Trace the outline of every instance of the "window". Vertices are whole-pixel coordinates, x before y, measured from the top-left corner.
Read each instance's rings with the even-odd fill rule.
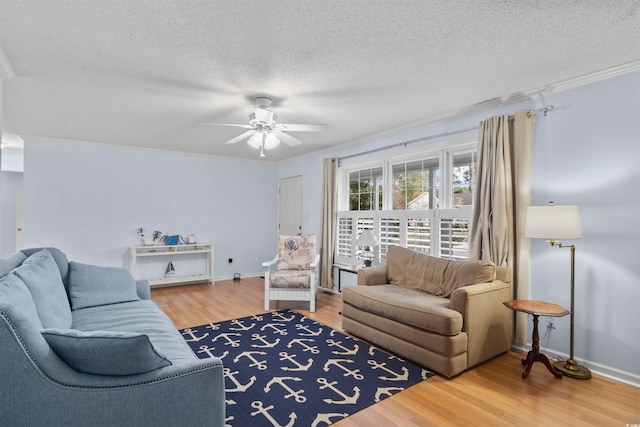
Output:
[[[472,207],[473,186],[477,164],[476,151],[468,153],[453,155],[452,175],[453,201],[453,207],[457,208],[462,207]]]
[[[349,174],[349,210],[374,210],[382,208],[382,167],[373,168],[354,171]]]
[[[337,244],[335,258],[337,262],[357,264],[364,248],[356,247],[356,239],[364,229],[372,229],[378,238],[380,246],[374,251],[377,262],[384,263],[388,245],[399,245],[420,252],[448,259],[469,259],[469,230],[472,213],[474,182],[477,160],[476,143],[414,154],[409,157],[380,160],[376,165],[368,164],[364,167],[353,166],[341,168],[343,184],[339,188],[339,205],[348,210],[338,211]]]
[[[438,207],[439,177],[439,159],[435,158],[395,164],[392,165],[393,187],[393,197],[392,201],[393,209],[409,210],[433,209]]]

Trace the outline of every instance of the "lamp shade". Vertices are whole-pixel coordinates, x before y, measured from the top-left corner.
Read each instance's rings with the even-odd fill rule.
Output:
[[[264,148],[268,150],[271,149],[275,148],[280,142],[280,140],[271,132],[270,132],[266,134],[264,142]]]
[[[369,247],[377,246],[379,243],[377,239],[372,230],[366,229],[358,237],[356,242],[356,246]]]
[[[257,149],[260,148],[263,142],[263,133],[259,131],[256,131],[249,139],[247,142],[250,146]]]
[[[529,206],[526,210],[524,236],[530,238],[540,238],[557,240],[564,239],[576,239],[582,237],[582,231],[579,207],[576,205],[555,205],[551,204],[546,206]]]

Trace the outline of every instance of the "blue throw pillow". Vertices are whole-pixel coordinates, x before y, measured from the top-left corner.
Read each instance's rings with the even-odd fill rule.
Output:
[[[40,332],[56,354],[68,365],[75,370],[80,372],[101,375],[131,375],[145,373],[173,364],[154,347],[147,335],[129,332],[96,331],[86,332],[69,329],[45,329]]]
[[[0,277],[5,276],[15,268],[19,266],[27,258],[28,257],[21,252],[18,252],[0,260]]]
[[[134,279],[128,271],[122,268],[94,266],[71,261],[70,266],[69,288],[72,310],[78,310],[84,308],[140,300],[136,290],[136,284]]]
[[[15,274],[10,274],[0,278],[0,311],[7,314],[15,329],[19,331],[22,325],[31,332],[35,327],[37,331],[43,327],[40,320],[31,294],[28,288]]]
[[[72,321],[71,310],[59,269],[49,251],[45,249],[31,255],[18,267],[14,270],[14,274],[27,286],[33,298],[42,325],[46,328],[70,328]]]

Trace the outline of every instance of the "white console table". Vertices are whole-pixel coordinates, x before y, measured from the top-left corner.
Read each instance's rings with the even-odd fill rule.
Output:
[[[138,275],[138,263],[140,258],[148,259],[153,256],[155,261],[162,262],[161,270],[164,271],[168,262],[176,263],[183,257],[192,256],[189,258],[196,258],[200,255],[204,257],[205,265],[204,272],[188,275],[178,273],[172,277],[163,277],[148,279],[150,286],[163,286],[188,283],[209,281],[213,283],[213,244],[197,244],[163,245],[141,246],[134,246],[130,247],[130,271],[135,279],[141,279]]]

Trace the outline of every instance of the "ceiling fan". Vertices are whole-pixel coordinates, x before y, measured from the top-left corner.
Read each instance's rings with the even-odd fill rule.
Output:
[[[247,143],[251,146],[260,150],[260,157],[265,158],[265,151],[276,147],[281,141],[290,146],[296,146],[303,142],[287,133],[289,132],[318,132],[326,130],[328,126],[325,124],[288,124],[278,123],[276,114],[272,111],[268,109],[272,103],[272,99],[267,97],[257,97],[255,100],[254,112],[249,115],[249,124],[235,124],[200,122],[195,123],[220,126],[229,126],[245,128],[249,130],[226,142],[226,144],[233,144],[247,139]]]

